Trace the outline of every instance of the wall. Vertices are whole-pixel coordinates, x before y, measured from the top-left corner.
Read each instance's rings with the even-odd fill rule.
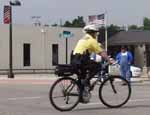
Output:
[[[9,66],[9,52],[8,54],[9,50],[9,26],[7,25],[0,25],[0,68],[3,69],[7,69]]]
[[[48,69],[53,68],[52,63],[52,44],[58,44],[59,46],[59,63],[65,63],[66,56],[65,44],[66,43],[64,38],[63,38],[58,35],[64,31],[64,30],[71,31],[72,34],[73,32],[73,37],[69,38],[68,39],[68,62],[70,59],[70,54],[73,49],[74,49],[75,45],[80,38],[81,38],[83,34],[81,28],[71,28],[51,27],[39,27],[24,25],[13,25],[13,69]],[[9,67],[9,25],[0,25],[0,54],[1,52],[0,61],[0,69],[8,69]],[[31,45],[31,66],[25,67],[23,65],[23,44],[26,43],[30,43]]]

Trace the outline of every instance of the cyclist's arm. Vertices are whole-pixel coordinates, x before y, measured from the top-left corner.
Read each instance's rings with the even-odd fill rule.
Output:
[[[89,40],[90,45],[90,49],[94,52],[98,54],[104,51],[103,50],[103,49],[101,44],[96,41],[98,40],[92,39]]]

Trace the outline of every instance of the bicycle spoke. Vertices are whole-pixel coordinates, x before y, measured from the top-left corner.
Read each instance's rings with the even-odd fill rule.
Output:
[[[79,100],[79,92],[80,94],[79,90],[76,90],[80,88],[78,86],[74,79],[70,78],[60,78],[62,79],[57,80],[53,85],[50,91],[50,100],[53,106],[57,109],[62,111],[71,110],[73,108],[78,104]]]
[[[103,104],[109,107],[114,108],[116,107],[120,107],[126,103],[127,103],[128,99],[129,100],[131,93],[131,88],[129,84],[126,80],[119,77],[111,77],[107,79],[102,83],[101,87],[100,85],[99,93],[99,97]],[[124,82],[128,85],[123,86],[122,87],[122,82]]]

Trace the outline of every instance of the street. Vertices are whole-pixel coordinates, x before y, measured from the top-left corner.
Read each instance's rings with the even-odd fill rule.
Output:
[[[85,114],[92,115],[142,115],[147,115],[150,110],[150,82],[148,81],[140,83],[141,82],[133,83],[132,86],[132,92],[131,97],[127,104],[120,108],[114,109],[107,108],[107,107],[102,104],[99,100],[97,90],[92,91],[92,98],[90,103],[86,104],[80,104],[75,108],[71,111],[65,112],[60,112],[54,109],[50,104],[48,95],[50,87],[53,82],[51,81],[47,81],[37,80],[36,82],[32,80],[24,81],[25,80],[20,81],[16,81],[10,80],[6,82],[5,80],[0,82],[0,92],[1,90],[0,97],[0,115],[78,115],[87,115]]]

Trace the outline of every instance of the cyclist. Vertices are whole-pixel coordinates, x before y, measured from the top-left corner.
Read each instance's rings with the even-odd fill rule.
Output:
[[[101,56],[102,56],[102,58],[108,59],[107,53],[102,47],[101,43],[98,43],[97,39],[96,38],[99,32],[98,27],[97,29],[96,25],[88,25],[84,27],[83,30],[85,34],[78,42],[73,52],[72,59],[71,58],[71,63],[74,67],[78,68],[76,69],[81,71],[80,72],[79,82],[81,86],[81,93],[84,89],[84,86],[83,87],[81,81],[85,81],[84,84],[84,85],[88,84],[87,85],[89,84],[89,80],[95,75],[97,71],[95,70],[98,68],[99,64],[97,64],[94,60],[93,62],[90,58],[90,55],[93,53],[95,53]],[[87,70],[89,70],[89,75],[91,76],[87,76]],[[82,99],[81,100],[82,102]]]

